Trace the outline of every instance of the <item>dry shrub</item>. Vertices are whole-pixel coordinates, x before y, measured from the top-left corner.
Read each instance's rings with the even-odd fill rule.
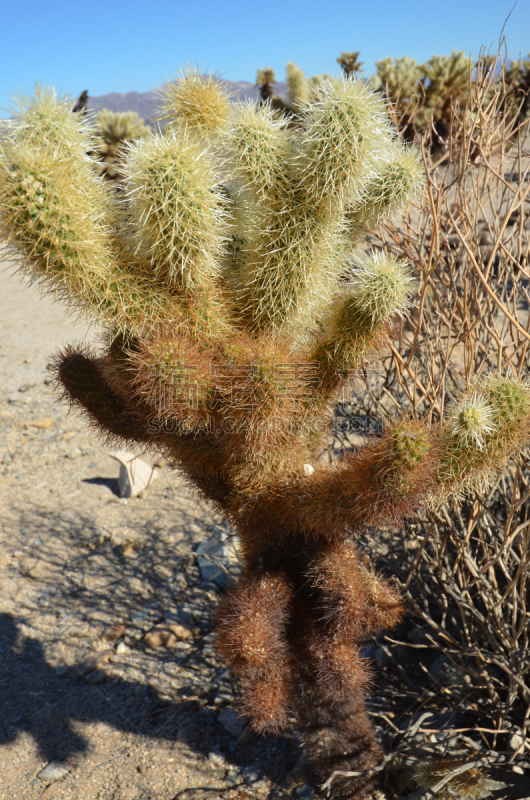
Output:
[[[478,377],[497,370],[522,379],[529,373],[530,321],[529,309],[530,161],[528,130],[505,112],[507,87],[501,76],[494,83],[491,69],[474,88],[470,107],[463,110],[453,108],[448,152],[438,164],[429,164],[426,196],[397,223],[385,223],[372,232],[372,246],[384,246],[413,263],[418,277],[414,313],[389,339],[390,352],[367,382],[372,389],[357,400],[363,413],[380,420],[404,411],[436,421],[446,417],[462,392],[472,388]],[[373,544],[386,564],[401,580],[407,604],[424,636],[411,635],[400,644],[410,646],[435,648],[463,671],[465,693],[459,688],[426,686],[423,695],[417,698],[418,685],[411,686],[408,703],[415,694],[419,707],[438,697],[445,705],[456,703],[475,727],[494,732],[487,740],[495,745],[498,733],[521,729],[525,737],[530,723],[530,656],[528,651],[530,535],[530,459],[524,456],[486,490],[465,492],[464,502],[448,501],[427,517],[401,531],[375,532]],[[422,151],[430,152],[426,140]]]

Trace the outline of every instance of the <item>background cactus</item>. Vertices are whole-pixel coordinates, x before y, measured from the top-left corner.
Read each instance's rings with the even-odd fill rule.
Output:
[[[406,141],[412,142],[417,134],[422,135],[433,122],[432,149],[439,152],[449,132],[449,124],[451,105],[459,104],[464,105],[469,104],[474,65],[471,59],[462,51],[454,51],[449,55],[443,56],[433,55],[431,59],[422,65],[418,65],[415,60],[405,56],[399,59],[386,58],[376,63],[377,75],[392,107],[394,118],[403,130],[403,136]]]
[[[518,120],[522,123],[530,114],[530,57],[519,61],[513,60],[506,72],[506,78],[509,88],[509,99],[517,113]]]
[[[290,106],[293,111],[297,114],[302,109],[309,98],[310,89],[308,81],[303,71],[293,62],[288,62],[286,66],[286,70],[287,88]]]
[[[123,163],[126,191],[119,199],[91,172],[84,124],[53,91],[39,90],[33,98],[23,98],[0,147],[0,208],[2,231],[20,257],[22,269],[70,303],[106,323],[107,346],[95,355],[83,347],[69,348],[57,358],[57,379],[65,395],[108,437],[135,441],[165,451],[196,489],[231,521],[241,540],[245,573],[239,585],[227,596],[219,615],[219,647],[244,685],[246,709],[257,731],[279,729],[290,707],[297,712],[301,736],[317,768],[327,777],[335,770],[365,771],[379,764],[381,752],[363,703],[371,674],[359,646],[369,634],[398,624],[403,609],[393,586],[365,564],[352,540],[369,526],[396,525],[472,485],[486,482],[529,442],[530,390],[524,381],[495,376],[471,388],[446,423],[431,426],[427,419],[399,418],[366,447],[331,465],[319,457],[329,423],[329,405],[359,367],[384,349],[389,324],[410,304],[411,269],[404,261],[378,251],[351,269],[351,259],[368,221],[398,213],[422,186],[418,156],[398,144],[382,98],[358,80],[322,81],[296,129],[289,129],[269,108],[238,105],[220,126],[218,116],[200,114],[199,89],[210,81],[205,77],[183,84],[173,127],[129,145]],[[372,791],[376,778],[343,778],[334,782],[335,797],[358,798]],[[181,107],[186,109],[186,125],[177,122]]]
[[[90,153],[92,157],[97,162],[96,171],[107,180],[115,180],[121,177],[119,166],[120,160],[123,155],[125,143],[144,137],[149,134],[149,130],[136,112],[113,112],[104,108],[98,114],[94,122],[95,132],[95,140]]]
[[[274,87],[276,80],[275,71],[270,67],[266,67],[258,70],[256,78],[256,87],[259,88],[260,92],[261,101],[264,102],[272,98],[274,91]]]
[[[359,59],[360,51],[354,52],[344,52],[337,58],[337,62],[341,67],[345,77],[353,77],[355,73],[361,71],[363,64]]]

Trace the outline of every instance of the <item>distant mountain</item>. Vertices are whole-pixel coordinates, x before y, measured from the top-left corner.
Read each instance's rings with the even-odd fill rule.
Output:
[[[159,90],[152,90],[142,93],[133,91],[128,93],[120,93],[112,92],[106,95],[98,97],[89,96],[88,109],[97,113],[103,108],[116,112],[135,111],[146,122],[154,121],[158,115],[158,108],[160,104]],[[255,88],[253,84],[243,81],[236,82],[222,81],[233,94],[235,101],[255,100],[259,99],[259,90]],[[286,84],[281,82],[275,85],[275,94],[286,96]]]

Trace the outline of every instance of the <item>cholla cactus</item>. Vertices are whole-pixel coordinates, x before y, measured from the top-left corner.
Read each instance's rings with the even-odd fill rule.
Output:
[[[100,111],[95,120],[95,140],[90,154],[96,160],[96,171],[107,180],[115,180],[121,177],[119,163],[122,157],[125,143],[149,135],[149,130],[136,112],[113,112],[104,108]]]
[[[401,127],[403,136],[406,141],[412,142],[416,133],[421,135],[432,123],[434,132],[433,141],[433,150],[438,150],[449,133],[450,110],[452,104],[465,105],[469,100],[472,81],[473,61],[462,51],[453,51],[451,55],[445,56],[434,55],[426,64],[418,65],[415,60],[405,56],[399,59],[386,58],[376,63],[378,77]]]
[[[302,739],[324,778],[335,770],[366,771],[380,762],[381,752],[364,706],[371,672],[359,649],[364,637],[397,624],[403,611],[396,590],[361,559],[352,538],[369,525],[398,524],[450,494],[492,477],[530,438],[530,389],[506,376],[490,378],[471,390],[440,427],[405,417],[363,448],[330,465],[319,457],[328,428],[330,404],[358,367],[384,347],[389,323],[409,308],[413,276],[410,265],[377,251],[342,278],[367,223],[399,212],[418,190],[422,180],[419,156],[398,144],[382,99],[358,80],[322,81],[294,130],[275,117],[269,105],[235,105],[229,115],[204,114],[202,99],[214,86],[205,77],[182,82],[173,126],[128,146],[124,162],[127,191],[119,198],[93,175],[86,153],[89,133],[68,102],[40,88],[33,98],[23,97],[0,146],[0,216],[3,232],[20,256],[23,271],[78,309],[104,322],[109,345],[100,352],[72,346],[57,356],[57,379],[64,394],[105,436],[163,450],[197,490],[229,519],[241,538],[245,575],[223,602],[218,619],[218,647],[241,680],[245,693],[244,707],[257,731],[279,730],[291,709],[297,713]],[[376,780],[351,778],[333,783],[334,797],[362,798]],[[211,103],[224,108],[221,95]],[[177,122],[185,108],[185,125]]]
[[[415,115],[424,98],[423,74],[422,67],[413,59],[406,56],[394,60],[390,57],[375,63],[378,78],[388,100],[392,106],[392,110],[403,130],[403,138],[409,142],[413,141],[415,132],[414,123]]]
[[[530,52],[529,57],[521,61],[512,61],[509,68],[506,71],[506,81],[508,88],[509,99],[517,113],[518,121],[523,123],[530,114]]]
[[[426,88],[427,107],[432,111],[435,122],[446,122],[451,103],[466,104],[469,99],[472,74],[474,66],[473,60],[462,51],[453,51],[450,55],[446,56],[433,55],[431,59],[422,66],[427,83]]]
[[[261,103],[271,99],[273,95],[276,78],[274,70],[270,67],[266,67],[258,70],[256,80],[256,86],[260,91]]]
[[[288,62],[286,66],[287,88],[289,101],[291,108],[295,113],[299,113],[304,108],[304,104],[308,101],[310,89],[308,81],[303,71],[293,62]]]
[[[471,767],[451,778],[441,789],[436,792],[436,797],[440,800],[451,800],[456,797],[466,800],[481,800],[491,796],[492,791],[489,787],[490,782],[482,770],[476,767]],[[414,777],[419,788],[426,789],[431,789],[448,777],[460,767],[464,767],[467,762],[449,758],[443,758],[418,763]]]
[[[344,52],[337,58],[337,62],[342,68],[345,77],[353,77],[355,73],[361,71],[363,64],[359,59],[360,51],[354,52]]]

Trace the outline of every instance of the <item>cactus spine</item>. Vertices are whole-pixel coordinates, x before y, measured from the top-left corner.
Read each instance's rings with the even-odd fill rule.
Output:
[[[106,437],[136,441],[163,449],[201,495],[226,515],[241,537],[245,574],[219,612],[220,649],[246,687],[245,709],[257,730],[276,730],[284,723],[289,706],[296,711],[303,741],[324,776],[336,769],[361,771],[375,766],[382,755],[364,706],[370,673],[359,651],[360,638],[397,623],[401,613],[400,599],[390,585],[363,565],[350,537],[368,525],[395,524],[495,475],[530,439],[530,390],[524,381],[492,376],[471,389],[441,426],[429,426],[423,420],[400,419],[364,448],[331,465],[316,461],[330,401],[366,356],[379,354],[391,319],[408,311],[412,276],[407,265],[378,251],[352,271],[349,286],[340,280],[367,223],[401,210],[422,184],[419,156],[398,146],[381,98],[361,82],[350,78],[320,82],[295,129],[275,117],[268,104],[229,108],[220,83],[190,70],[171,92],[164,111],[175,119],[162,134],[137,141],[127,149],[123,166],[127,191],[118,196],[93,174],[86,156],[87,132],[69,103],[44,90],[22,100],[0,148],[0,216],[2,228],[27,274],[106,325],[109,346],[97,354],[75,347],[58,356],[57,377],[64,393]],[[337,798],[363,797],[375,783],[351,778],[333,785]]]

